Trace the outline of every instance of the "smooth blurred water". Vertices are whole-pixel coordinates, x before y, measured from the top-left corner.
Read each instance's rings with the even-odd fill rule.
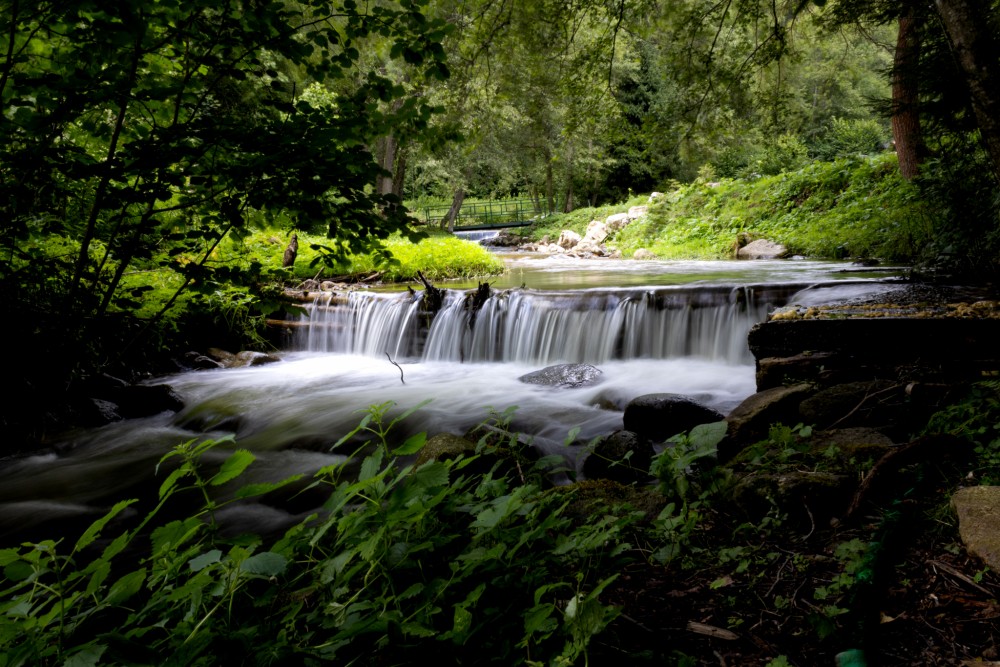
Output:
[[[582,443],[621,428],[624,405],[639,395],[664,392],[683,394],[725,414],[754,391],[754,368],[745,346],[746,331],[772,308],[792,302],[813,304],[896,288],[891,284],[858,281],[860,273],[840,273],[845,264],[816,262],[618,262],[514,258],[506,280],[532,282],[532,288],[494,297],[470,325],[458,291],[450,291],[439,321],[421,322],[417,300],[405,294],[358,294],[323,316],[296,351],[284,352],[280,363],[250,368],[189,372],[155,380],[172,386],[187,405],[180,413],[126,421],[66,436],[50,453],[0,463],[0,540],[15,541],[22,532],[51,521],[85,525],[121,497],[153,496],[169,468],[156,463],[177,444],[193,439],[235,437],[232,447],[249,448],[258,458],[242,481],[274,481],[298,473],[309,475],[326,466],[349,463],[351,444],[332,452],[333,445],[359,423],[369,406],[389,403],[388,418],[427,402],[397,426],[399,437],[417,432],[458,434],[515,405],[512,427],[533,437],[544,452],[563,455],[569,467],[580,467]],[[566,389],[527,384],[517,379],[548,364],[562,361],[594,363],[603,373],[595,386]],[[303,500],[298,506],[245,504],[222,513],[234,528],[278,529],[310,509]],[[211,452],[207,461],[221,462],[228,449]]]

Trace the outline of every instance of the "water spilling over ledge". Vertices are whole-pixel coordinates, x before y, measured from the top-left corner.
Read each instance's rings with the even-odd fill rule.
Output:
[[[318,293],[301,319],[292,347],[299,351],[377,356],[410,361],[509,362],[544,364],[559,362],[601,363],[611,360],[697,358],[734,363],[750,363],[752,359],[746,341],[749,328],[765,319],[769,311],[788,304],[791,297],[814,285],[786,284],[733,285],[696,285],[635,289],[599,289],[564,291],[506,290],[492,293],[478,308],[470,291],[444,290],[443,304],[435,313],[425,308],[423,292],[385,293],[354,291],[346,293]]]

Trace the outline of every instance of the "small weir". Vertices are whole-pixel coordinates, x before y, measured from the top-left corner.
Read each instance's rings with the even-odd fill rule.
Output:
[[[424,306],[423,292],[385,293],[353,291],[345,294],[320,293],[303,317],[293,346],[300,351],[377,356],[409,361],[512,362],[543,364],[562,362],[602,363],[611,360],[654,359],[694,357],[731,363],[752,362],[746,340],[749,329],[805,286],[783,285],[714,286],[558,291],[506,290],[494,293],[480,306],[473,298],[474,292],[447,290],[440,310],[430,313]]]

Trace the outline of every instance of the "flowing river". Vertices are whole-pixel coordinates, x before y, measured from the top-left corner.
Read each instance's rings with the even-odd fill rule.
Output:
[[[514,406],[512,427],[531,436],[545,453],[563,455],[570,467],[582,464],[579,444],[621,428],[624,405],[639,395],[664,392],[683,394],[726,413],[754,391],[754,365],[746,344],[746,332],[777,306],[830,303],[900,288],[890,271],[862,271],[846,263],[799,260],[736,262],[677,262],[548,258],[509,255],[507,275],[491,282],[493,295],[475,312],[468,305],[469,284],[446,285],[442,308],[432,317],[421,309],[421,292],[360,290],[344,295],[323,295],[312,304],[279,363],[249,368],[189,372],[155,380],[172,386],[187,404],[180,413],[115,423],[68,437],[49,453],[0,462],[0,539],[7,541],[48,521],[86,521],[101,515],[113,500],[147,494],[158,486],[157,461],[176,444],[198,438],[235,437],[235,446],[252,450],[257,458],[242,481],[271,481],[345,462],[345,455],[330,448],[357,424],[369,406],[391,402],[390,418],[414,406],[423,405],[398,425],[399,434],[461,432]],[[601,381],[593,386],[565,389],[523,383],[518,377],[556,363],[589,363],[601,369]],[[311,508],[253,504],[228,509],[231,529],[277,530]],[[218,450],[209,456],[220,461],[227,453]],[[565,444],[572,431],[575,444]]]

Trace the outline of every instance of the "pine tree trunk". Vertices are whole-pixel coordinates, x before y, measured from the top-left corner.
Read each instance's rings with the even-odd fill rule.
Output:
[[[991,3],[986,0],[935,0],[935,5],[944,26],[953,52],[965,78],[983,144],[991,160],[995,177],[1000,181],[1000,60],[997,55],[1000,51],[1000,45],[991,30],[992,18]]]
[[[912,8],[899,19],[897,39],[892,74],[892,106],[891,127],[898,159],[900,173],[904,179],[910,180],[917,175],[924,152],[924,146],[918,110],[918,77],[917,66],[919,59],[921,40],[919,23]]]

